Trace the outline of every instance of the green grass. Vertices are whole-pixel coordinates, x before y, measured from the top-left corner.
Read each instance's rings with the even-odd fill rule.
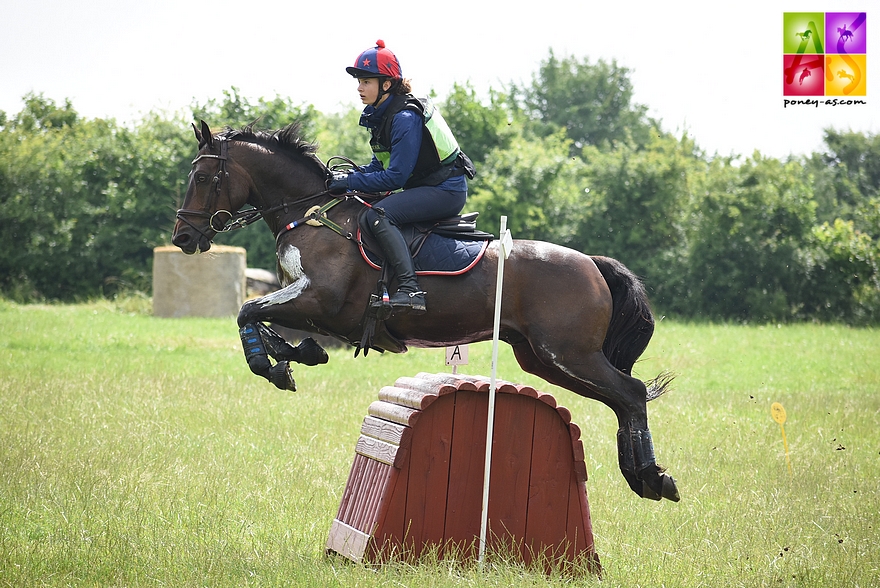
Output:
[[[442,349],[354,358],[350,349],[331,350],[328,366],[295,369],[300,392],[283,393],[246,370],[233,319],[157,319],[144,312],[144,302],[134,301],[66,306],[24,306],[0,303],[0,586],[568,586],[880,586],[880,352],[880,330],[832,326],[724,326],[662,322],[637,372],[646,379],[667,368],[679,374],[673,391],[650,404],[650,420],[658,458],[679,481],[680,504],[640,500],[627,487],[616,466],[616,421],[608,408],[522,374],[505,346],[499,360],[499,378],[531,384],[556,396],[583,431],[589,479],[587,483],[597,548],[604,566],[604,580],[546,575],[499,561],[481,571],[476,566],[429,560],[416,565],[400,562],[374,568],[323,555],[324,544],[348,474],[361,421],[380,388],[407,374],[448,371]],[[463,373],[490,374],[491,345],[473,345]],[[785,405],[792,472],[789,476],[779,425],[771,419],[770,406],[775,400]]]

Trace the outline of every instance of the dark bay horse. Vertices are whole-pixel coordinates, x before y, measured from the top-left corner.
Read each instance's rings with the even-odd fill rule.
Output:
[[[301,139],[297,124],[277,131],[227,130],[215,136],[204,122],[194,130],[199,143],[182,209],[178,211],[172,242],[187,254],[207,251],[216,232],[262,218],[276,236],[280,291],[245,302],[237,319],[249,368],[282,389],[295,389],[289,362],[314,365],[328,361],[326,353],[309,337],[293,347],[276,334],[265,323],[331,335],[357,346],[363,337],[365,312],[380,273],[363,261],[357,246],[357,218],[365,204],[357,197],[334,198],[326,192],[328,169],[315,155],[315,146]],[[511,346],[522,369],[556,385],[608,405],[618,417],[618,454],[620,469],[633,491],[645,498],[679,500],[675,481],[656,464],[647,418],[647,401],[663,392],[670,380],[662,375],[646,384],[631,375],[633,365],[648,345],[655,324],[642,283],[621,263],[609,258],[588,256],[550,243],[516,240],[505,264],[500,337]],[[408,347],[442,347],[492,339],[499,246],[493,241],[480,262],[467,273],[453,276],[422,276],[419,282],[429,295],[429,311],[422,315],[393,316],[378,325],[369,347],[401,353]]]

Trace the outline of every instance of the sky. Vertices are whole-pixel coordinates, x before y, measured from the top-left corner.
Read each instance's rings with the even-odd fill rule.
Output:
[[[455,83],[471,85],[482,98],[513,83],[527,84],[550,53],[590,60],[613,60],[630,70],[635,102],[647,106],[649,115],[662,121],[664,130],[691,137],[706,154],[751,156],[755,150],[776,158],[822,151],[823,128],[880,133],[880,28],[872,28],[876,0],[839,1],[783,0],[624,2],[581,0],[430,2],[415,3],[295,0],[204,1],[176,0],[0,0],[0,110],[13,115],[23,108],[22,96],[33,91],[61,105],[67,98],[81,116],[134,124],[148,111],[185,112],[190,105],[220,98],[234,86],[247,99],[284,97],[328,113],[358,105],[355,82],[344,71],[362,51],[382,38],[399,59],[418,96],[434,92],[442,100]],[[850,12],[867,12],[867,94],[860,105],[783,105],[783,12]]]

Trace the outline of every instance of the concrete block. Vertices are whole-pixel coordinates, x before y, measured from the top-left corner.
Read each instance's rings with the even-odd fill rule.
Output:
[[[153,315],[160,317],[225,317],[237,315],[245,299],[246,293],[246,249],[239,247],[213,245],[207,253],[186,255],[179,248],[172,246],[155,247],[154,252],[153,277]]]

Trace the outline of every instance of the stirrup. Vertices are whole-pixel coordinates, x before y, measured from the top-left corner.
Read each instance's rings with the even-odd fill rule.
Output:
[[[426,305],[425,298],[426,292],[422,291],[411,292],[397,291],[390,299],[390,303],[394,311],[405,310],[417,315],[426,312]]]

